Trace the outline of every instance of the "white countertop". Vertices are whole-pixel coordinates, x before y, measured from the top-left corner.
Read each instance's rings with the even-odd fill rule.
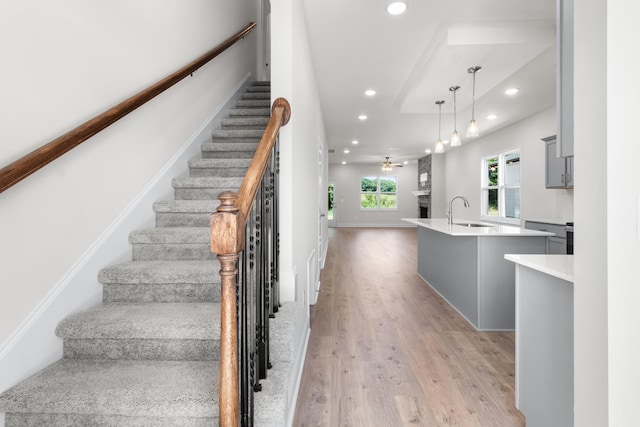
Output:
[[[475,236],[479,237],[486,236],[498,237],[503,236],[554,236],[554,233],[525,229],[520,227],[484,222],[454,219],[454,225],[449,225],[446,218],[402,218],[403,221],[407,222],[436,231],[453,236]],[[490,224],[490,227],[469,227],[455,224],[458,223]]]
[[[505,259],[530,268],[550,275],[569,282],[574,282],[573,255],[566,255],[556,254],[552,255],[536,254],[506,254],[504,257]]]

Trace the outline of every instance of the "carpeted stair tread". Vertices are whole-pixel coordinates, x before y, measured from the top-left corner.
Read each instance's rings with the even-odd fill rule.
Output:
[[[63,359],[15,386],[0,396],[0,412],[44,414],[41,419],[48,419],[45,414],[69,414],[68,419],[81,419],[83,425],[133,425],[144,424],[127,424],[126,419],[140,417],[147,419],[146,425],[166,425],[162,423],[154,423],[154,419],[185,419],[185,424],[191,418],[200,418],[214,426],[218,421],[218,399],[217,395],[219,363],[214,361],[140,361],[120,360],[116,361]],[[10,421],[11,415],[7,414]]]
[[[223,169],[226,168],[248,168],[251,163],[251,159],[195,159],[189,162],[189,166],[192,167]]]
[[[270,92],[270,85],[258,85],[254,84],[253,86],[249,86],[247,89],[247,92]]]
[[[156,227],[210,227],[211,214],[215,212],[221,202],[216,198],[209,200],[179,200],[161,201],[154,203],[153,207],[156,214]]]
[[[261,108],[256,107],[252,108],[235,108],[229,110],[229,117],[244,116],[255,116],[270,117],[271,113],[271,109],[267,107],[268,108]]]
[[[241,144],[233,143],[209,143],[211,144],[204,143],[202,149],[202,154],[203,158],[230,159],[251,159],[259,143],[245,143]]]
[[[266,100],[270,101],[271,96],[269,91],[261,91],[257,92],[247,91],[241,95],[241,99],[246,100],[252,99],[255,100]]]
[[[172,179],[172,184],[174,188],[239,188],[244,177],[180,177]]]
[[[98,276],[100,283],[105,284],[177,284],[220,283],[219,271],[220,267],[219,260],[172,261],[131,261],[104,268],[100,271]]]
[[[253,155],[257,149],[260,139],[258,138],[231,138],[215,139],[215,138],[210,142],[203,142],[201,145],[202,154],[205,159],[208,151],[215,151],[220,152],[229,151],[233,152],[242,151],[246,151]]]
[[[211,212],[156,212],[156,227],[209,227],[211,218]],[[190,201],[189,199],[184,201]]]
[[[220,139],[229,138],[237,139],[238,138],[256,138],[259,140],[262,136],[264,132],[264,129],[217,129],[212,132],[212,137]]]
[[[178,244],[201,243],[210,243],[210,229],[206,227],[157,227],[148,229],[132,231],[129,235],[129,242],[132,244]]]
[[[245,177],[252,159],[195,159],[189,162],[190,177]]]
[[[210,249],[210,231],[209,227],[157,227],[150,229],[132,231],[129,236],[129,241],[132,245],[132,260],[137,261],[164,260],[206,260],[215,258]]]
[[[106,303],[65,318],[56,328],[56,335],[61,338],[70,338],[74,339],[83,338],[128,339],[134,338],[145,339],[206,340],[219,340],[220,334],[219,328],[220,306],[216,303]]]
[[[104,268],[99,273],[98,278],[103,287],[103,301],[109,302],[220,302],[220,278],[219,273],[220,267],[219,260],[215,259],[176,261],[169,260],[155,261],[132,261]]]
[[[237,192],[242,182],[243,177],[181,177],[173,179],[172,184],[174,188],[174,198],[178,200],[216,200],[221,192],[230,191]],[[248,152],[251,157],[254,152]]]
[[[226,128],[231,126],[235,127],[252,126],[261,126],[264,128],[268,123],[270,117],[264,117],[255,116],[251,117],[235,117],[227,118],[222,120],[222,126]]]
[[[243,108],[247,107],[252,108],[271,108],[271,104],[270,99],[241,99],[236,102],[236,107]]]
[[[218,199],[212,200],[168,200],[155,202],[153,206],[154,212],[159,213],[206,213],[210,214],[215,212],[220,203]]]

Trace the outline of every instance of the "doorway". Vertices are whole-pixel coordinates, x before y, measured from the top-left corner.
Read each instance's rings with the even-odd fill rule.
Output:
[[[336,180],[328,180],[328,204],[327,213],[328,227],[337,227],[337,212],[336,207],[337,195]]]

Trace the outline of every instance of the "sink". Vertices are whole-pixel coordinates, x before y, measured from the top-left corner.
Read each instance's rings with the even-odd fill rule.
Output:
[[[454,225],[457,225],[467,227],[494,227],[495,225],[490,224],[472,223],[454,223]]]

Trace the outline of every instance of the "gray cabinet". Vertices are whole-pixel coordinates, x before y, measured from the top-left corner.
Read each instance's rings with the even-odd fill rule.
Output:
[[[526,220],[525,223],[525,228],[534,230],[550,232],[556,235],[547,237],[546,246],[546,254],[567,254],[566,228],[564,224],[555,224],[546,222],[542,222]]]
[[[557,6],[556,40],[557,44],[557,75],[556,79],[557,85],[556,95],[557,109],[557,127],[558,143],[556,147],[558,157],[574,156],[574,115],[573,92],[574,51],[573,28],[573,0],[556,0]]]
[[[567,254],[567,246],[565,238],[551,237],[547,237],[547,254]]]
[[[557,152],[557,141],[556,136],[551,136],[543,139],[546,145],[546,161],[545,182],[546,188],[573,188],[573,156],[569,157],[558,157]]]

